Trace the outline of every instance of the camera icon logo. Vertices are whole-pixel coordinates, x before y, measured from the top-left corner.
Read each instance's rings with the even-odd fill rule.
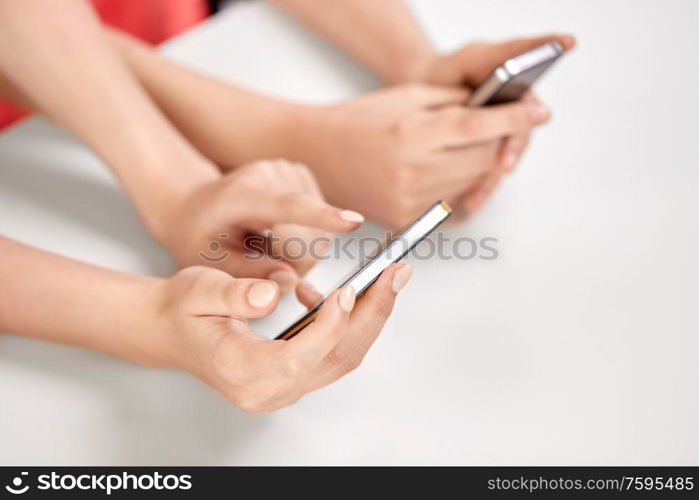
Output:
[[[5,489],[9,492],[16,495],[22,494],[28,491],[29,485],[22,486],[23,482],[23,476],[27,476],[29,472],[21,472],[20,476],[13,478],[10,485],[6,485]]]

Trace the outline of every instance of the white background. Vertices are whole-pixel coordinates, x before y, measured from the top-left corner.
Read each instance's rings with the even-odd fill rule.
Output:
[[[94,353],[5,336],[0,339],[0,464],[699,464],[699,278],[698,189],[699,33],[699,1],[589,1],[415,0],[415,10],[435,44],[446,51],[474,39],[492,39],[557,30],[577,34],[580,45],[539,85],[539,95],[554,109],[554,122],[539,131],[519,169],[473,221],[448,232],[450,236],[497,237],[501,257],[495,261],[413,260],[415,274],[378,342],[358,372],[274,415],[247,416],[187,374],[144,369]],[[173,265],[140,227],[130,207],[101,163],[72,137],[35,118],[0,136],[0,232],[19,240],[100,265],[136,272],[168,275]],[[244,2],[170,44],[165,51],[179,61],[262,91],[307,101],[324,102],[350,97],[375,86],[373,77],[267,4]],[[324,285],[335,280],[352,262],[322,263],[311,276]],[[262,329],[273,330],[290,319],[298,309],[288,300]]]

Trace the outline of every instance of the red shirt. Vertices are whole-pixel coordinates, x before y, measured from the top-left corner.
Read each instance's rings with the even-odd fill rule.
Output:
[[[209,15],[208,1],[204,0],[90,0],[102,21],[111,26],[133,35],[151,44],[156,45],[195,25]],[[0,99],[0,131],[29,113],[6,101]]]

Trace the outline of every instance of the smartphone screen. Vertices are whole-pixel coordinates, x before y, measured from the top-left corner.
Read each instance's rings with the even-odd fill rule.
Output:
[[[444,201],[438,201],[401,232],[375,251],[373,255],[364,262],[345,279],[340,284],[336,289],[350,285],[354,288],[357,299],[376,281],[382,272],[392,264],[399,261],[411,252],[413,248],[451,215],[451,209]],[[313,321],[324,301],[322,301],[281,332],[275,339],[287,340],[298,334]]]

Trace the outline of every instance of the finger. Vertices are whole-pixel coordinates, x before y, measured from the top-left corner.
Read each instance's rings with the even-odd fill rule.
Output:
[[[432,128],[424,130],[424,141],[434,148],[451,148],[493,140],[512,135],[526,134],[535,126],[545,123],[550,118],[550,112],[546,107],[536,102],[515,102],[486,107],[472,108],[455,106],[434,112],[440,115],[438,120],[434,120]]]
[[[467,186],[474,183],[497,164],[498,156],[501,149],[500,140],[456,149],[444,150],[432,152],[429,159],[418,167],[424,170],[427,175],[423,176],[419,184],[415,186],[414,191],[417,194],[427,193],[434,199],[448,197],[447,193],[465,191]]]
[[[485,173],[471,186],[466,191],[457,205],[463,207],[462,214],[468,216],[475,212],[483,203],[487,195],[488,187],[497,179],[502,175],[506,168],[505,162],[513,161],[510,155],[512,138],[508,137],[499,141],[499,146],[496,155],[496,161],[489,170]]]
[[[242,204],[239,200],[231,200],[235,205],[235,209],[239,214],[239,220],[249,220],[253,224],[270,226],[274,224],[283,223],[297,224],[333,232],[347,232],[355,229],[363,223],[365,217],[354,211],[340,209],[330,205],[317,197],[295,192],[289,192],[263,199],[256,199]]]
[[[565,34],[550,34],[536,37],[515,39],[500,43],[496,43],[488,46],[489,55],[502,60],[503,62],[508,59],[540,46],[549,42],[555,41],[566,51],[571,50],[575,45],[575,37]]]
[[[501,170],[497,170],[492,172],[486,176],[476,189],[466,195],[463,204],[468,215],[471,215],[480,209],[492,190],[493,186],[499,181],[503,174]]]
[[[271,242],[274,255],[279,256],[292,266],[299,275],[305,275],[327,251],[331,242],[331,233],[313,228],[292,224],[276,224],[272,230]]]
[[[524,152],[527,146],[529,140],[528,135],[519,135],[511,137],[505,139],[500,155],[500,163],[505,173],[509,173],[513,171]]]
[[[576,41],[574,37],[566,34],[550,34],[537,37],[515,39],[498,43],[486,43],[475,46],[467,47],[462,51],[458,53],[459,65],[465,68],[466,83],[473,85],[480,84],[483,79],[498,66],[502,64],[507,60],[551,41],[557,41],[565,51],[571,50],[575,45]]]
[[[234,248],[229,248],[214,260],[202,253],[200,254],[209,266],[217,268],[239,278],[262,278],[271,280],[277,283],[281,293],[286,293],[294,289],[298,282],[299,278],[298,274],[292,266],[280,258],[268,254],[265,247],[266,243],[262,236],[251,236],[245,240],[245,249],[241,250]]]
[[[303,176],[303,171],[309,169],[305,165],[298,163],[293,163],[283,159],[280,159],[275,162],[277,169],[275,173],[276,178],[281,182],[288,191],[293,191],[301,193],[307,193],[305,182]]]
[[[309,193],[314,194],[320,199],[324,199],[319,185],[316,179],[309,168],[305,165],[300,163],[293,163],[292,165],[297,169],[297,173],[300,179],[302,184],[305,191]]]
[[[530,89],[525,92],[520,99],[521,102],[535,102],[539,103],[541,102],[533,91]]]
[[[266,280],[238,278],[234,278],[222,271],[209,268],[202,269],[192,268],[196,274],[193,276],[187,297],[187,305],[190,314],[198,316],[221,316],[242,319],[261,317],[267,315],[275,308],[279,298],[279,288],[276,283]]]
[[[500,163],[478,183],[476,188],[467,193],[464,197],[463,201],[463,205],[466,211],[469,215],[480,209],[485,202],[492,194],[504,176],[512,171],[521,157],[528,141],[528,136],[517,136],[503,139],[502,151],[500,154]]]
[[[305,280],[301,280],[296,288],[296,295],[298,299],[307,309],[311,310],[322,301],[323,295],[309,282]]]
[[[350,285],[334,292],[326,299],[313,322],[302,331],[287,342],[286,350],[289,357],[301,371],[309,371],[319,364],[338,343],[346,333],[347,326],[351,312],[355,304],[355,291]]]
[[[308,380],[306,390],[311,391],[329,384],[356,368],[364,358],[366,354],[376,340],[393,308],[397,294],[405,286],[412,274],[412,268],[407,265],[398,263],[391,266],[382,274],[375,284],[370,287],[360,300],[352,313],[347,333]]]
[[[433,108],[453,104],[457,105],[464,103],[470,94],[469,90],[463,87],[436,86],[421,84],[409,84],[403,87],[403,91],[406,95],[406,99],[420,107]]]

